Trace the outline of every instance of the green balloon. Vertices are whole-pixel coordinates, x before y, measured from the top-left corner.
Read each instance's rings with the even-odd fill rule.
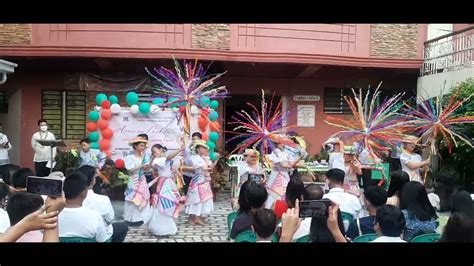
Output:
[[[92,142],[91,144],[91,148],[94,149],[99,149],[99,143],[97,142]]]
[[[174,102],[178,100],[178,98],[172,97],[173,98],[169,98],[168,101],[169,103]],[[169,107],[174,108],[179,107],[179,103],[175,102],[177,103],[174,103]]]
[[[96,142],[98,141],[100,137],[100,133],[97,131],[93,131],[92,133],[91,131],[88,137],[91,143],[92,142]]]
[[[218,118],[218,113],[214,110],[212,110],[209,115],[209,117],[208,115],[210,121],[216,121]]]
[[[219,105],[218,101],[214,100],[212,102],[211,100],[210,107],[215,110],[216,109],[217,109]]]
[[[150,105],[147,103],[142,103],[139,105],[139,109],[140,113],[144,114],[148,114],[150,111]]]
[[[165,100],[162,98],[157,98],[153,99],[152,103],[156,105],[160,105],[164,104]]]
[[[209,134],[209,140],[213,142],[216,142],[218,140],[219,136],[219,134],[217,132],[213,131],[212,130]]]
[[[111,95],[110,97],[109,95],[109,100],[111,104],[114,104],[119,102],[119,100],[117,96],[115,95]]]
[[[129,92],[126,96],[126,100],[127,102],[130,106],[134,105],[138,103],[139,97],[137,93],[133,92]]]
[[[99,120],[100,116],[99,112],[97,111],[91,111],[89,114],[89,118],[90,120],[95,122]]]
[[[102,106],[101,105],[104,100],[107,100],[107,96],[103,93],[100,93],[96,95],[96,103],[98,106]]]
[[[215,142],[209,140],[207,143],[208,146],[210,150],[214,150],[216,146]]]
[[[215,152],[213,151],[212,150],[209,154],[211,160],[214,161],[217,159],[217,156]]]
[[[211,102],[209,97],[205,96],[204,96],[200,98],[200,102],[203,107],[207,107],[209,106]]]

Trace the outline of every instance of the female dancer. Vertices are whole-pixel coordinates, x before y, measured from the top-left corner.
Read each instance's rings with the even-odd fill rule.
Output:
[[[263,176],[263,180],[259,181],[262,183],[265,183],[265,173],[264,169],[259,161],[260,154],[257,150],[253,149],[246,149],[243,155],[245,160],[238,166],[239,182],[237,186],[235,195],[237,196],[232,201],[232,206],[235,206],[238,200],[238,196],[240,194],[240,190],[243,184],[248,180],[250,176],[254,175]]]

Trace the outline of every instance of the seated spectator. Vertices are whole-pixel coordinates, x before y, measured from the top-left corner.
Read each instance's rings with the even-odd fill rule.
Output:
[[[98,212],[82,206],[82,204],[88,193],[88,186],[87,177],[79,171],[68,176],[64,181],[63,189],[66,197],[66,206],[59,216],[59,222],[61,225],[59,228],[59,237],[78,237],[94,239],[98,242],[106,242],[109,238],[106,226],[102,217]]]
[[[323,199],[329,199],[338,205],[339,205],[340,211],[348,213],[352,215],[354,219],[362,217],[364,214],[362,207],[359,200],[354,194],[346,193],[342,187],[343,185],[345,173],[339,169],[331,169],[325,174],[329,182],[328,184],[330,189],[328,193],[323,196]]]
[[[319,185],[315,184],[310,184],[305,187],[305,188],[302,196],[303,200],[321,200],[322,198],[324,193],[322,189]],[[295,240],[299,238],[310,234],[310,231],[312,218],[303,218],[298,229],[293,236],[293,240]]]
[[[442,236],[438,242],[455,242],[474,243],[474,218],[469,216],[466,214],[461,212],[457,212],[452,214],[447,224],[444,229]]]
[[[386,204],[393,205],[399,207],[399,198],[402,189],[405,184],[405,183],[409,182],[409,176],[406,172],[399,170],[398,171],[394,171],[390,173],[390,182],[389,187],[387,192],[388,194],[388,198]]]
[[[405,227],[405,218],[401,211],[400,211],[398,207],[391,205],[383,205],[377,209],[374,228],[375,231],[379,237],[371,242],[406,242],[400,237]],[[412,181],[417,182],[418,181]]]
[[[239,208],[238,209],[238,213],[239,215],[250,212],[251,208],[246,198],[246,192],[249,185],[251,181],[247,180],[247,181],[243,183],[239,192],[238,203]]]
[[[410,181],[404,185],[400,199],[400,208],[405,217],[406,225],[406,229],[404,233],[404,240],[408,242],[414,237],[423,234],[435,232],[437,225],[436,221],[437,215],[435,210],[428,199],[426,191],[423,185],[416,181]]]
[[[44,204],[43,198],[39,195],[22,192],[17,192],[12,194],[8,202],[7,207],[8,216],[10,217],[10,223],[12,226],[16,224],[28,215],[37,211],[41,209]],[[34,230],[26,233],[16,241],[19,242],[42,242],[43,238],[42,232],[38,230]]]
[[[253,226],[252,224],[252,229],[256,235],[257,238],[257,242],[271,242],[272,236],[275,233],[277,225],[277,219],[275,214],[272,210],[264,209],[260,209],[255,212],[254,217]]]
[[[363,218],[355,219],[350,223],[346,234],[350,239],[354,239],[358,236],[366,234],[375,233],[374,228],[374,223],[377,210],[378,207],[385,205],[387,198],[387,192],[382,187],[376,186],[369,186],[364,192],[364,205],[368,211],[369,215]]]
[[[251,181],[248,186],[247,190],[245,194],[245,197],[251,208],[251,209],[248,213],[244,213],[237,217],[232,226],[230,236],[231,239],[235,239],[238,234],[243,232],[252,230],[251,227],[253,223],[253,219],[254,213],[258,210],[263,208],[268,196],[268,193],[266,189],[263,184],[259,184],[255,182]]]
[[[102,195],[97,194],[92,190],[96,182],[97,170],[94,166],[84,165],[77,170],[82,173],[87,177],[88,183],[88,190],[87,195],[83,202],[82,206],[96,211],[103,217],[104,221],[107,226],[107,236],[112,238],[112,242],[123,242],[126,236],[128,231],[128,225],[124,222],[117,222],[113,223],[115,216],[114,210],[109,197]]]
[[[5,210],[8,198],[10,192],[10,188],[7,184],[0,180],[0,234],[3,234],[10,226],[10,220],[8,214]]]
[[[451,200],[451,213],[462,213],[468,216],[469,217],[474,218],[474,203],[470,196],[471,195],[467,192],[462,190],[459,190],[453,194]]]
[[[12,187],[16,189],[18,191],[26,191],[26,187],[27,177],[30,176],[35,176],[35,173],[29,168],[20,168],[20,169],[13,173],[13,174],[11,177],[12,184],[11,182]]]
[[[301,199],[304,189],[304,184],[299,176],[293,176],[290,180],[287,186],[285,196],[285,200],[276,200],[272,208],[276,215],[279,221],[288,208],[294,208],[296,199]]]

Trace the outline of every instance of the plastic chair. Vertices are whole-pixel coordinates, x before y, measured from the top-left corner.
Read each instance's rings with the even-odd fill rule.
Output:
[[[236,212],[231,212],[227,217],[228,234],[228,239],[230,239],[230,234],[232,227],[233,223],[238,216],[238,213]]]
[[[311,239],[310,236],[311,235],[306,235],[304,236],[303,236],[295,240],[294,242],[299,243],[309,243]]]
[[[436,242],[440,239],[441,235],[436,233],[430,233],[421,235],[415,237],[410,240],[410,243],[432,243]]]
[[[60,237],[59,240],[59,242],[64,243],[94,243],[98,242],[94,239],[81,237]]]
[[[349,226],[350,222],[352,222],[353,218],[353,215],[349,213],[345,212],[341,212],[341,214],[345,230],[346,232]]]
[[[371,234],[367,234],[361,235],[357,237],[352,241],[355,243],[366,243],[370,242],[374,240],[378,237],[377,234],[373,233]]]
[[[256,236],[253,231],[246,231],[241,233],[236,236],[235,241],[236,243],[249,242],[255,243],[256,241]]]

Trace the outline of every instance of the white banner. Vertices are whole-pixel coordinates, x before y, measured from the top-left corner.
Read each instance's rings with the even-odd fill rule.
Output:
[[[184,134],[183,126],[181,122],[178,122],[179,112],[173,112],[169,109],[161,110],[155,114],[143,115],[141,114],[133,115],[128,108],[126,110],[124,107],[119,115],[113,115],[110,121],[109,126],[114,134],[111,140],[111,150],[114,155],[112,159],[117,160],[115,159],[123,158],[132,152],[132,148],[127,144],[139,134],[144,133],[149,137],[148,148],[149,150],[153,144],[160,144],[166,147],[170,150],[174,150],[179,148],[179,140]],[[193,115],[191,118],[191,132],[199,131],[197,124],[198,115]]]

